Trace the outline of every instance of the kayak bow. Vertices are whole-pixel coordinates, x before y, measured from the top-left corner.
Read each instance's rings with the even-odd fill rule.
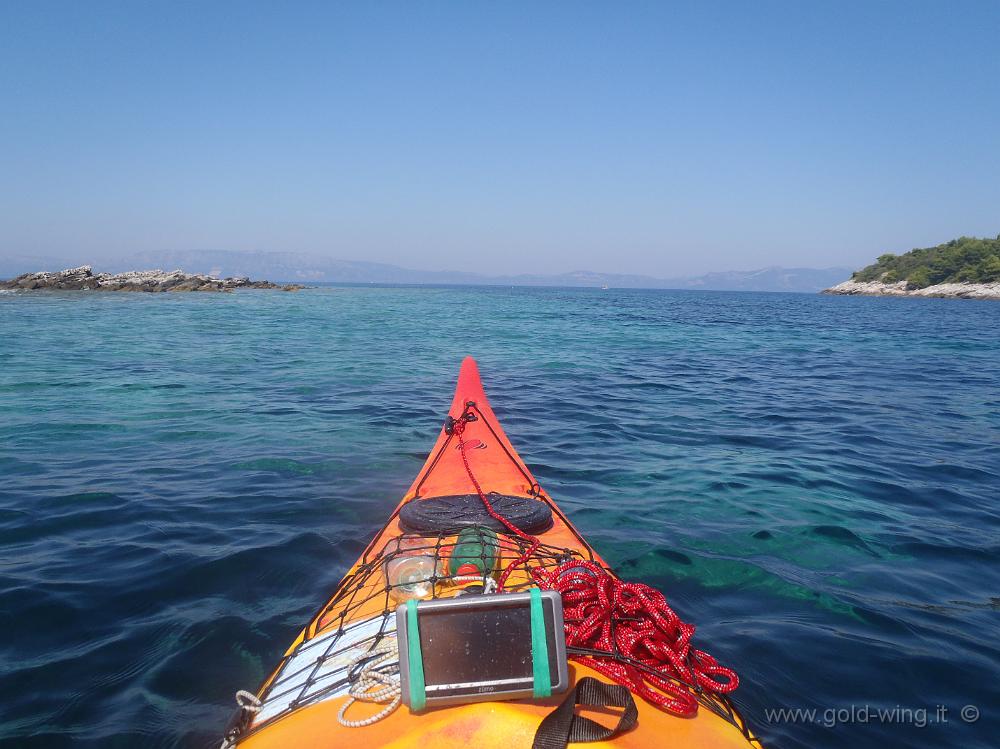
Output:
[[[464,360],[447,421],[419,474],[387,521],[337,587],[333,595],[305,627],[255,694],[238,693],[240,708],[227,729],[227,745],[248,749],[355,746],[518,749],[531,747],[540,722],[564,700],[563,694],[544,699],[452,705],[416,714],[398,704],[398,690],[380,682],[368,687],[387,692],[381,704],[356,703],[345,710],[361,664],[391,664],[395,658],[395,608],[407,597],[448,597],[475,583],[513,591],[530,589],[558,569],[589,567],[618,580],[533,477],[500,426],[484,393],[475,361],[471,357]],[[698,688],[692,691],[698,704],[692,717],[680,717],[637,696],[638,723],[632,730],[595,745],[622,748],[660,746],[730,749],[760,746],[728,697]],[[505,570],[495,581],[477,565],[448,565],[440,560],[467,541],[461,529],[489,528],[490,567],[495,543],[498,569]],[[588,658],[570,657],[570,688],[588,676],[607,683],[607,671]],[[390,581],[401,575],[401,564],[418,565],[432,558],[428,572],[394,588]],[[483,512],[488,503],[504,521]],[[408,556],[415,549],[431,556]]]

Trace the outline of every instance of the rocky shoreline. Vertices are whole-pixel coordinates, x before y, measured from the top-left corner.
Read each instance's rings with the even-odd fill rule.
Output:
[[[906,281],[887,283],[879,281],[864,282],[849,280],[824,290],[820,293],[835,295],[901,296],[970,299],[985,299],[1000,300],[1000,282],[988,283],[945,283],[919,288],[911,288]]]
[[[28,273],[7,281],[0,280],[0,289],[15,290],[73,290],[96,291],[169,292],[205,291],[212,292],[229,292],[240,288],[263,289],[280,289],[286,291],[296,291],[305,287],[295,284],[278,284],[268,281],[253,281],[245,277],[219,279],[200,274],[191,274],[178,270],[167,272],[161,270],[131,271],[117,274],[93,273],[91,265],[55,272]]]

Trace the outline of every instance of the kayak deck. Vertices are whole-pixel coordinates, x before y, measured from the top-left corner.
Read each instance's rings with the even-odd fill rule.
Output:
[[[256,693],[261,707],[243,726],[238,745],[249,749],[292,746],[337,747],[358,743],[374,747],[494,747],[506,749],[530,748],[540,721],[566,698],[563,693],[544,700],[485,702],[429,709],[417,715],[402,705],[377,722],[360,728],[344,726],[337,720],[349,688],[348,668],[353,658],[395,641],[395,610],[401,594],[389,581],[394,560],[417,554],[434,560],[426,597],[451,597],[462,588],[447,573],[447,555],[456,542],[455,531],[413,533],[399,513],[408,503],[475,492],[465,460],[473,467],[483,491],[544,504],[552,514],[549,528],[533,534],[540,543],[529,558],[532,567],[551,570],[569,560],[588,560],[612,572],[537,483],[502,431],[484,394],[474,360],[464,361],[449,416],[473,415],[464,428],[464,449],[460,451],[454,434],[443,429],[422,470],[388,520],[338,586],[334,594],[296,638],[277,667]],[[639,720],[635,729],[597,746],[642,747],[652,744],[716,748],[760,746],[729,699],[705,692],[698,697],[702,708],[694,718],[679,718],[637,697]],[[503,529],[494,532],[499,546],[499,568],[505,568],[530,549],[527,540]],[[518,591],[538,584],[523,567],[515,567],[506,581],[505,590]],[[569,660],[571,686],[586,675],[609,681],[584,663]],[[346,718],[358,721],[380,711],[382,705],[355,702]],[[618,716],[609,712],[595,719],[612,727]]]

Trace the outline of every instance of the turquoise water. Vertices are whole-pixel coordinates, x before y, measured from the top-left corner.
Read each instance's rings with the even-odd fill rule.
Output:
[[[463,355],[476,355],[495,411],[528,465],[593,544],[624,576],[657,585],[684,619],[697,623],[700,643],[743,677],[736,697],[754,726],[774,747],[996,746],[1000,609],[1000,303],[697,292],[365,287],[226,294],[3,294],[0,302],[0,745],[23,747],[215,747],[238,688],[255,688],[311,613],[322,603],[416,474],[440,427]],[[778,708],[816,709],[812,721],[775,715]],[[978,706],[982,718],[967,724],[959,715],[964,705]]]

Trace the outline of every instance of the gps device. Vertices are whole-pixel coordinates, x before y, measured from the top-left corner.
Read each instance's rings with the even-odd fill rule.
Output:
[[[472,595],[424,601],[411,600],[397,607],[397,635],[400,657],[400,678],[403,703],[415,711],[428,707],[472,702],[546,697],[566,690],[569,685],[562,602],[559,592],[535,589],[526,592],[489,595]]]

